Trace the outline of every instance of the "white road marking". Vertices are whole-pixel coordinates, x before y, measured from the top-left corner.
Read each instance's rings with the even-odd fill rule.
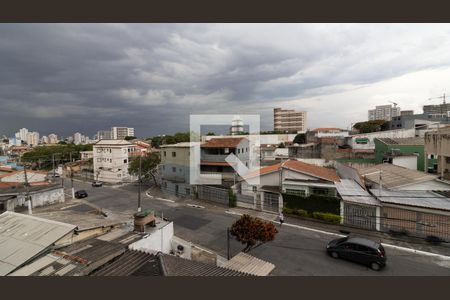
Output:
[[[400,246],[384,243],[382,243],[383,246],[403,251],[417,254],[427,256],[438,258],[442,260],[450,261],[450,256],[443,255],[415,249]],[[287,223],[283,223],[283,226],[287,226],[296,228],[315,232],[340,237],[345,237],[346,235],[339,234],[325,231],[311,228]],[[244,215],[241,213],[230,211],[225,211],[225,213],[242,216],[240,215]],[[276,221],[275,221],[271,221],[278,224],[280,223]]]
[[[62,210],[63,210],[73,207],[80,205],[80,203],[77,203],[77,204],[66,206],[59,209]]]
[[[149,198],[158,200],[163,201],[174,203],[175,201],[173,200],[161,198],[155,197],[149,194],[147,193],[149,192],[146,192],[146,196],[150,197]]]

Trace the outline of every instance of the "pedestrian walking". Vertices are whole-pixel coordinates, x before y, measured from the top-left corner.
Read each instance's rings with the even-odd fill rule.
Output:
[[[284,222],[284,217],[282,213],[280,213],[279,217],[280,227]]]

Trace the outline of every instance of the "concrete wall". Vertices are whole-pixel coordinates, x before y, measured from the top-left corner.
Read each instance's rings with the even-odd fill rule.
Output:
[[[160,251],[164,253],[170,253],[172,246],[171,242],[174,234],[173,222],[168,223],[168,224],[161,228],[156,229],[152,232],[146,237],[133,243],[128,246],[130,250],[147,251]]]
[[[393,160],[392,164],[395,165],[407,168],[413,170],[417,170],[418,161],[418,157],[416,156],[397,156],[399,157],[394,157]]]

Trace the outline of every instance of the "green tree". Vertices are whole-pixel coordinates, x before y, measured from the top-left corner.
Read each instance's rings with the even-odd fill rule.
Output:
[[[156,175],[157,167],[160,162],[160,157],[158,153],[151,153],[146,156],[142,156],[142,158],[137,157],[130,161],[128,170],[130,174],[137,176],[139,175],[139,170],[140,158],[141,160],[141,174],[142,178],[148,180],[152,179],[157,186]]]
[[[136,139],[138,137],[132,136],[127,136],[123,139],[127,141],[128,141]]]
[[[252,249],[260,245],[270,241],[274,240],[275,236],[278,232],[273,223],[264,221],[258,218],[251,217],[250,215],[245,214],[239,219],[231,226],[230,233],[233,236],[240,242],[246,245],[242,252],[248,252]]]
[[[381,131],[388,130],[389,128],[389,124],[387,121],[383,120],[370,120],[372,121],[359,122],[353,125],[353,128],[357,129],[360,133],[368,133]]]
[[[215,136],[215,133],[213,132],[209,132],[208,131],[207,136]]]
[[[293,143],[300,144],[305,144],[306,142],[306,135],[305,133],[301,133],[296,135],[293,141]]]
[[[278,146],[278,148],[286,148],[284,143],[282,141]]]

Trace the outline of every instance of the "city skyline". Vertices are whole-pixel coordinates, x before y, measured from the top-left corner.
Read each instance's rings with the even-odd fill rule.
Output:
[[[118,125],[135,128],[140,136],[146,137],[189,130],[189,115],[205,113],[261,114],[261,130],[273,130],[273,107],[304,111],[308,113],[308,128],[328,126],[348,128],[351,123],[367,120],[367,109],[394,101],[405,110],[421,111],[423,105],[438,104],[439,100],[427,100],[449,91],[446,79],[450,74],[449,42],[450,26],[440,24],[216,24],[1,24],[0,30],[5,42],[0,45],[0,62],[4,67],[0,71],[1,135],[11,135],[19,128],[26,127],[46,134],[54,132],[60,136],[67,136],[79,131],[92,137],[96,132]]]

